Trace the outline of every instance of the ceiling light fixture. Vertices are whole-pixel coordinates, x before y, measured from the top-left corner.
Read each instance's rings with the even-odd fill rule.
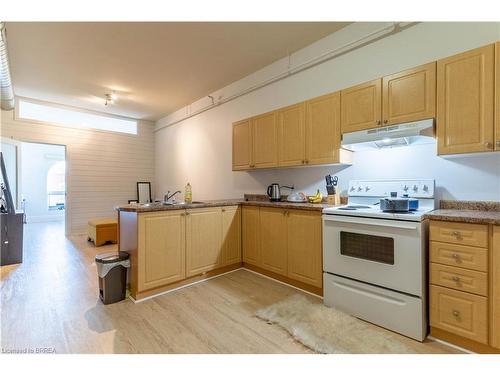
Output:
[[[115,104],[113,103],[117,100],[117,96],[115,92],[114,91],[111,93],[106,93],[105,96],[105,101],[104,105],[107,106],[109,104]]]

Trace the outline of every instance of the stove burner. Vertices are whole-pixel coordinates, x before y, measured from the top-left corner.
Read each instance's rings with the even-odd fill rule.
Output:
[[[346,206],[337,208],[340,210],[352,210],[363,209],[367,209],[372,208],[371,206],[361,205],[350,205]]]

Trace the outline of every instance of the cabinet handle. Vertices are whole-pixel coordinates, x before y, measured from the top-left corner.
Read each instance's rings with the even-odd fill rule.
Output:
[[[254,168],[256,166],[254,164],[250,164],[250,168]]]
[[[492,147],[492,143],[490,142],[485,142],[485,144],[484,144],[487,149],[493,148]]]
[[[185,214],[183,213],[181,213],[180,216],[185,216]]]
[[[225,212],[226,210],[224,208],[220,211]]]
[[[460,312],[457,310],[453,310],[452,312],[453,316],[458,317],[460,316]]]
[[[500,147],[500,141],[497,141],[496,144],[497,147]]]
[[[455,253],[453,253],[452,256],[456,261],[459,261],[460,257],[459,254]]]
[[[185,215],[188,216],[189,214],[189,212],[186,212]]]
[[[310,161],[306,159],[305,162],[305,164],[308,164],[309,162]]]
[[[377,125],[381,125],[381,120],[377,120],[376,123]]]
[[[452,235],[456,237],[457,239],[461,237],[461,232],[458,231],[454,231],[453,230]]]
[[[384,120],[384,124],[387,124],[388,122],[388,120]]]
[[[460,282],[460,278],[456,276],[453,276],[452,279],[454,282],[459,283]]]
[[[302,164],[305,164],[305,160],[302,160]]]

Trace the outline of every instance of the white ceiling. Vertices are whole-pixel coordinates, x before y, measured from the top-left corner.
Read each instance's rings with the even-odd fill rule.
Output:
[[[344,27],[349,23],[334,22],[316,23],[311,22],[225,23],[110,23],[55,23],[19,23],[9,22],[7,26],[8,49],[15,95],[22,96],[141,119],[156,120],[172,112],[293,52]],[[119,100],[111,106],[104,107],[104,94],[116,90]]]

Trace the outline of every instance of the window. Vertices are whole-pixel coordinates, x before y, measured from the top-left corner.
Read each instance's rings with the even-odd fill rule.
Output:
[[[137,134],[137,121],[130,119],[114,117],[88,112],[71,109],[19,99],[18,102],[18,116],[20,119],[40,121],[80,129],[93,129],[132,134]]]
[[[47,185],[48,207],[49,210],[65,210],[65,161],[59,161],[52,166],[49,170],[47,174]]]

